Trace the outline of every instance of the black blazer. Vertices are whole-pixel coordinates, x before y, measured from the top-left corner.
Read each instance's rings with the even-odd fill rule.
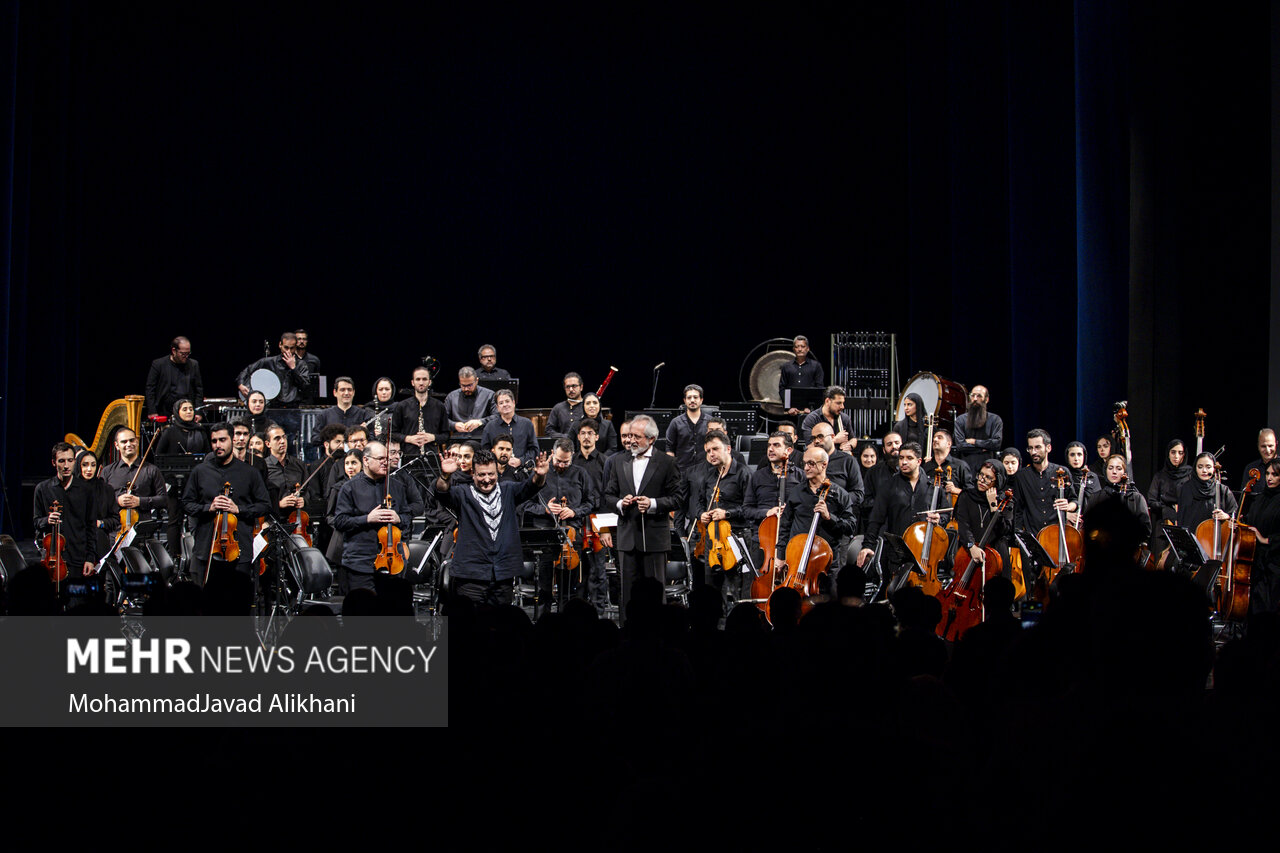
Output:
[[[650,449],[651,455],[641,483],[636,484],[633,479],[633,459],[620,457],[612,461],[609,478],[605,485],[605,511],[616,511],[618,501],[627,495],[646,496],[654,500],[656,508],[651,512],[642,514],[636,506],[630,506],[619,513],[616,546],[619,550],[651,552],[668,551],[670,546],[670,525],[668,513],[680,507],[685,499],[685,487],[674,458],[655,448]]]

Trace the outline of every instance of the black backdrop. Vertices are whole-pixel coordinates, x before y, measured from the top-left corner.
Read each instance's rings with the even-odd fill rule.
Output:
[[[19,480],[48,475],[48,446],[68,430],[90,435],[107,401],[142,389],[148,365],[179,332],[191,338],[211,396],[229,392],[233,375],[285,329],[306,326],[329,375],[353,374],[362,395],[383,372],[402,384],[422,354],[442,360],[442,385],[488,341],[524,383],[524,405],[553,404],[563,372],[576,369],[593,388],[613,363],[620,368],[605,403],[630,410],[648,404],[652,365],[665,360],[658,403],[675,406],[685,382],[702,383],[710,401],[738,399],[742,357],[762,339],[806,333],[825,360],[832,331],[896,331],[905,377],[921,369],[989,387],[1014,447],[1031,426],[1046,426],[1061,446],[1106,430],[1113,400],[1129,398],[1143,483],[1170,434],[1188,436],[1195,407],[1210,411],[1209,444],[1227,444],[1231,471],[1253,457],[1253,434],[1268,418],[1270,11],[1264,7],[1168,21],[1158,3],[921,4],[870,10],[834,4],[722,14],[678,8],[582,16],[530,9],[342,17],[309,11],[5,3],[5,265],[0,454],[12,498]]]

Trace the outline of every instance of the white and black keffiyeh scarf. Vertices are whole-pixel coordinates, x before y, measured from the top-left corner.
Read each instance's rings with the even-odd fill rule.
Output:
[[[487,495],[480,492],[472,485],[471,492],[482,512],[482,516],[492,541],[496,541],[499,531],[503,515],[502,496],[501,485],[495,485],[494,491]]]

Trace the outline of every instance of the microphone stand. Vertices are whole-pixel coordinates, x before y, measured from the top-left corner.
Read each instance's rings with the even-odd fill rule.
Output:
[[[655,366],[653,374],[653,386],[651,398],[650,409],[654,408],[656,404],[656,392],[659,380],[660,369],[665,365],[665,361]]]

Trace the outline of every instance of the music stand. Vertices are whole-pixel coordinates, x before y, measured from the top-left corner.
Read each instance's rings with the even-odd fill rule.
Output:
[[[511,392],[515,401],[518,406],[519,400],[519,390],[520,380],[515,378],[510,379],[478,379],[479,386],[486,388],[496,393],[502,390],[506,390]]]
[[[1014,531],[1013,536],[1019,547],[1024,559],[1023,575],[1028,597],[1044,569],[1058,566],[1038,540],[1024,531]],[[1035,570],[1034,578],[1029,580],[1026,571],[1026,562],[1028,557]],[[1056,590],[1060,574],[1055,578],[1051,586]]]
[[[907,567],[905,572],[918,574],[923,576],[925,573],[915,556],[906,545],[902,537],[888,533],[880,533],[883,546],[880,558],[878,570],[881,574],[882,585],[887,597],[894,573],[885,571],[884,565],[886,553],[890,558],[891,565]]]
[[[783,390],[783,408],[788,410],[794,408],[802,411],[806,409],[812,411],[820,408],[825,398],[825,388],[816,388],[806,387],[804,388],[789,388]]]

